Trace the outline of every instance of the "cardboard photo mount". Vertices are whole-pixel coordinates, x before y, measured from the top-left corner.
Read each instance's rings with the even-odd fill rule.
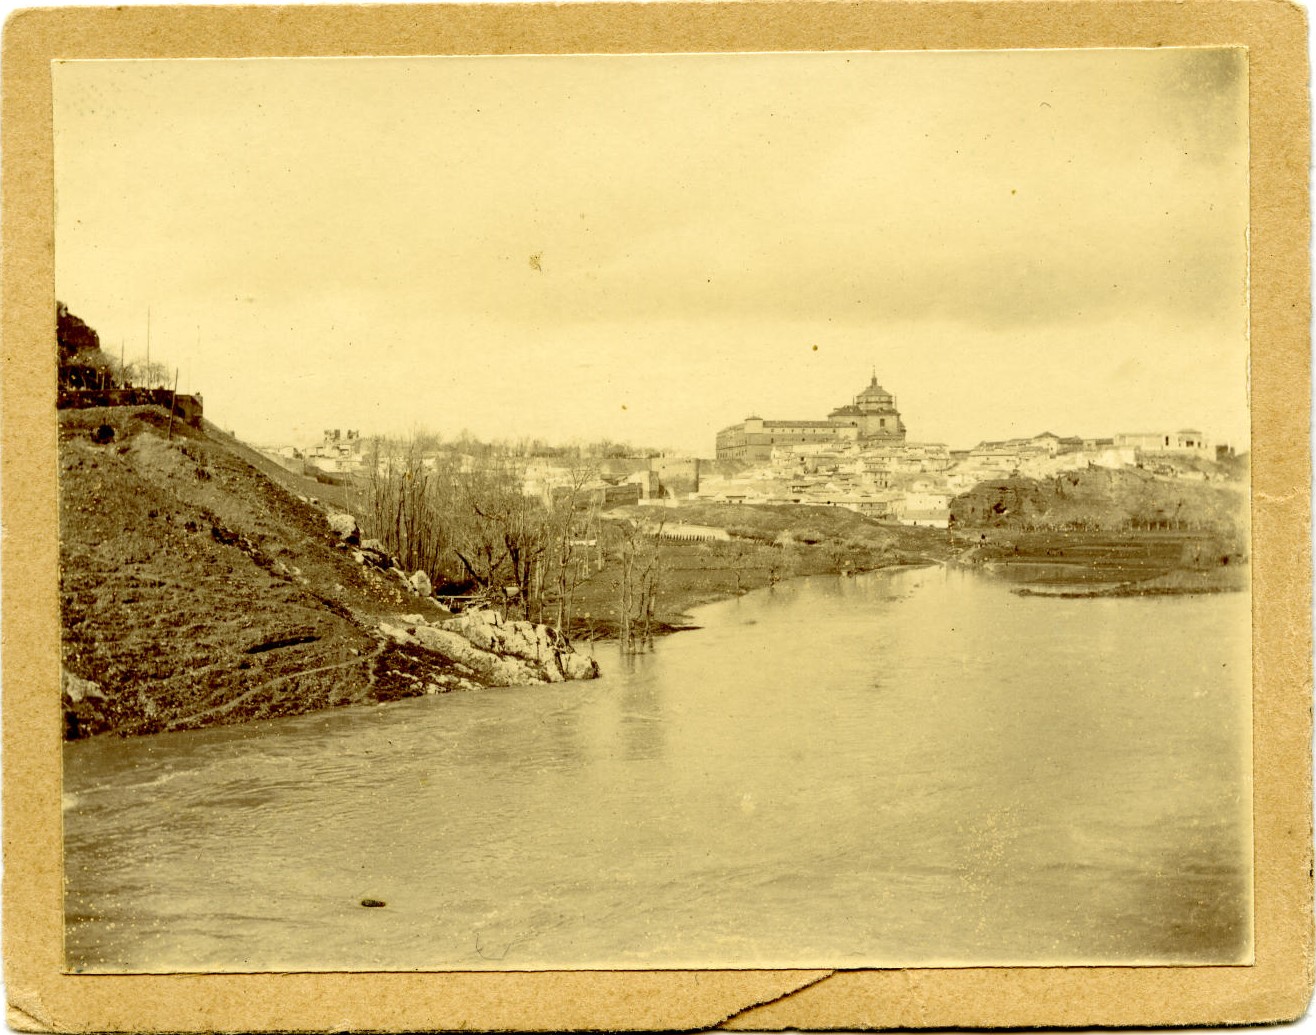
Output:
[[[3,552],[4,946],[9,1025],[20,1030],[78,1031],[503,1030],[741,1030],[1241,1024],[1291,1020],[1305,1012],[1312,990],[1311,671],[1309,491],[1309,106],[1305,12],[1284,0],[1072,0],[784,2],[84,8],[21,10],[8,19],[3,43]],[[285,973],[91,976],[64,974],[60,804],[61,764],[54,318],[52,59],[96,58],[1082,48],[1243,46],[1249,56],[1252,471],[1253,496],[1255,963],[1245,966],[1057,967],[842,970]]]

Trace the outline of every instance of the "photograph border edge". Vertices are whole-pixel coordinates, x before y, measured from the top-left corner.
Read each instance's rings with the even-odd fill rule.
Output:
[[[5,25],[3,65],[3,425],[3,526],[5,966],[10,1025],[20,1030],[406,1030],[468,1027],[483,1030],[881,1028],[1257,1023],[1292,1019],[1305,1011],[1312,989],[1311,728],[1308,157],[1309,131],[1305,11],[1273,0],[1010,0],[1006,2],[778,2],[745,3],[384,5],[375,7],[35,8],[15,12]],[[59,835],[61,725],[50,695],[58,684],[57,493],[54,354],[24,346],[54,337],[53,180],[50,63],[55,58],[822,50],[856,49],[887,50],[1186,45],[1246,46],[1249,50],[1252,400],[1256,962],[1246,967],[909,968],[904,970],[628,971],[73,976],[62,972],[62,866]]]

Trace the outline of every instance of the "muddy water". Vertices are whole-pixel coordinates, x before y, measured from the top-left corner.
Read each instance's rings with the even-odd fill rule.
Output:
[[[631,664],[600,648],[606,678],[593,683],[456,694],[232,728],[68,745],[66,754],[67,956],[73,970],[785,966],[1246,960],[1251,955],[1249,626],[1247,595],[1095,600],[1024,598],[973,574],[927,569],[846,579],[800,580],[700,611],[701,630],[671,636]]]

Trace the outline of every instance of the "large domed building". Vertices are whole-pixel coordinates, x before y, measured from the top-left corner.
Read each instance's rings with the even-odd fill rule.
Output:
[[[755,415],[720,431],[716,443],[717,460],[732,459],[757,461],[770,459],[774,448],[807,445],[842,445],[857,444],[861,447],[905,444],[906,431],[894,397],[879,384],[874,373],[870,383],[848,403],[832,411],[826,420],[766,420]]]
[[[861,445],[896,443],[904,443],[906,436],[906,430],[896,405],[896,398],[879,384],[874,371],[870,384],[849,403],[834,410],[828,415],[828,420],[841,424],[853,424],[859,429],[858,440]]]

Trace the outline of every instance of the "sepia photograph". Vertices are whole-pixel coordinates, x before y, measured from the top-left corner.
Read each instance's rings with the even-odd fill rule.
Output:
[[[69,974],[1251,965],[1255,957],[1254,900],[1248,50],[1229,46],[1057,49],[58,60],[51,66],[58,448],[64,968]]]

